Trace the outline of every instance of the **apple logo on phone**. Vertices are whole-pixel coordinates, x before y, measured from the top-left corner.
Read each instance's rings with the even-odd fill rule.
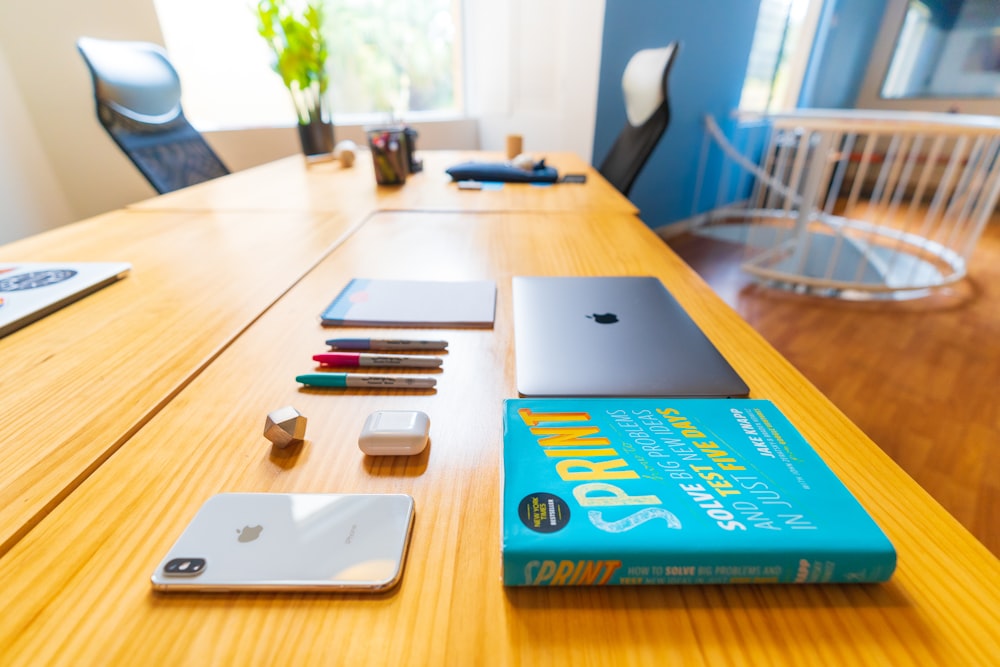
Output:
[[[258,539],[263,529],[262,525],[251,526],[247,525],[242,529],[237,529],[238,537],[238,541],[242,543],[251,542]]]
[[[603,324],[613,324],[619,322],[617,315],[613,313],[607,313],[601,314],[595,313],[592,315],[587,315],[588,318],[592,319],[598,323]]]

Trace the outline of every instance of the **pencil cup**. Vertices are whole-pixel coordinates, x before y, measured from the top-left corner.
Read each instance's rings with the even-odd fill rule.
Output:
[[[376,180],[379,185],[399,185],[405,183],[408,171],[407,162],[406,136],[403,128],[389,127],[391,128],[374,128],[366,130],[370,150],[371,150]]]

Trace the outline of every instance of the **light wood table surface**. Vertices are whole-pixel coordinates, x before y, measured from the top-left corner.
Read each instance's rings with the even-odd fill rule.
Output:
[[[1000,654],[1000,567],[997,560],[729,308],[634,215],[599,213],[420,214],[378,213],[259,319],[0,560],[0,589],[4,594],[4,621],[0,626],[0,654],[6,664],[517,665],[851,665],[858,664],[987,665]],[[746,380],[754,397],[771,398],[810,441],[889,535],[899,551],[899,568],[891,581],[880,585],[811,585],[505,589],[500,582],[500,476],[502,399],[515,396],[510,277],[530,275],[654,275],[661,278]],[[415,496],[417,516],[406,569],[399,588],[384,595],[233,594],[154,594],[148,577],[200,505],[214,493],[227,491],[290,492],[404,492]],[[436,389],[395,395],[382,390],[320,391],[299,389],[293,376],[313,368],[311,357],[331,334],[370,334],[372,329],[322,329],[315,315],[352,276],[427,279],[495,279],[498,284],[497,318],[493,330],[394,330],[377,332],[442,336],[451,341]],[[431,417],[431,445],[416,458],[365,458],[355,445],[364,417],[374,409],[420,409]],[[261,435],[266,412],[291,403],[309,417],[307,441],[285,454],[277,454]]]
[[[582,173],[588,175],[586,184],[559,184],[542,186],[509,182],[496,190],[460,190],[445,172],[448,167],[470,160],[499,161],[504,159],[500,153],[474,151],[417,151],[424,162],[424,171],[409,176],[404,186],[377,186],[370,153],[362,149],[352,168],[342,168],[337,161],[307,163],[302,156],[293,156],[131,205],[132,209],[179,210],[293,210],[345,212],[345,206],[367,210],[466,211],[558,211],[605,210],[637,214],[635,206],[610,185],[593,167],[572,152],[538,153],[561,174]]]
[[[134,266],[128,277],[0,339],[0,452],[0,555],[5,551],[148,420],[267,308],[327,253],[333,243],[359,221],[336,214],[282,213],[140,212],[118,211],[0,247],[0,261],[128,261]],[[180,437],[199,437],[193,431]]]

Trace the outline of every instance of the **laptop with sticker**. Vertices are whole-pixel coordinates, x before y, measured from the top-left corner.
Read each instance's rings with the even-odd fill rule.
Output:
[[[58,262],[48,263],[24,262],[20,263],[0,263],[0,338],[126,276],[132,267],[126,262]]]

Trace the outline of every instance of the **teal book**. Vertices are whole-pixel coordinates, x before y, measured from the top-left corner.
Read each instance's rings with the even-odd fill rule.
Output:
[[[758,399],[546,398],[506,400],[503,437],[502,549],[504,585],[518,586],[767,583],[869,583],[889,580],[896,566],[896,553],[889,539],[826,464],[772,402]]]

